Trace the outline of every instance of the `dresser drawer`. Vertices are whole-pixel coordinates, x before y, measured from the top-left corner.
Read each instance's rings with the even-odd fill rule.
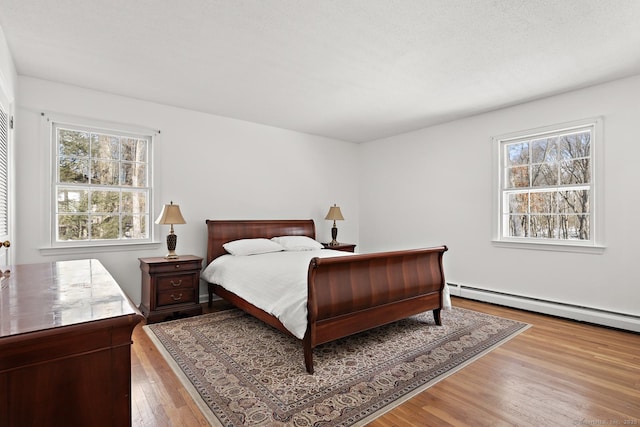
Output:
[[[182,288],[169,291],[159,292],[157,295],[157,307],[167,306],[176,304],[193,303],[194,301],[194,288]]]
[[[182,275],[178,275],[162,276],[158,277],[157,286],[157,290],[160,292],[165,291],[169,291],[179,289],[181,290],[187,288],[194,288],[194,283],[195,274],[184,274]]]

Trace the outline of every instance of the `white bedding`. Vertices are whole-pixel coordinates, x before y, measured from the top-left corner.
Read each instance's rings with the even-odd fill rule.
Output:
[[[205,269],[202,274],[202,278],[211,283],[215,283],[230,291],[266,312],[274,316],[296,337],[302,339],[306,331],[307,323],[307,275],[310,260],[315,257],[326,257],[351,255],[350,253],[326,249],[306,251],[285,251],[246,256],[223,255],[212,261]],[[450,308],[450,303],[448,289],[445,284],[445,308]]]

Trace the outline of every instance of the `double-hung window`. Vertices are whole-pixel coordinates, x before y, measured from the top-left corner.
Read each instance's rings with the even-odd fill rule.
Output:
[[[596,246],[598,189],[597,182],[601,178],[595,166],[601,160],[596,146],[600,143],[600,120],[594,119],[498,137],[494,139],[499,165],[497,172],[499,176],[498,214],[497,241],[503,242],[565,246]]]
[[[152,212],[150,212],[152,192],[151,167],[153,134],[123,131],[54,121],[51,126],[53,150],[54,176],[52,211],[52,246],[79,245],[102,245],[152,242],[152,232],[150,225]]]

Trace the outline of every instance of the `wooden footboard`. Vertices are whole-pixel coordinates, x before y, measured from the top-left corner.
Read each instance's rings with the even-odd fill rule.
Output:
[[[305,364],[308,372],[313,373],[313,348],[320,344],[344,337],[429,310],[433,310],[436,324],[441,325],[440,311],[443,305],[443,291],[445,283],[442,262],[443,255],[448,247],[443,246],[432,248],[327,258],[314,258],[310,264],[308,274],[308,326],[304,341]]]

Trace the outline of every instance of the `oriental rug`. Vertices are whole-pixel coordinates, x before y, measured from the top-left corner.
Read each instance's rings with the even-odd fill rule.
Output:
[[[528,324],[455,307],[442,312],[443,326],[436,326],[430,311],[378,328],[316,347],[314,351],[314,375],[309,375],[305,369],[301,342],[236,309],[222,311],[184,319],[149,325],[144,328],[183,383],[212,425],[233,426],[249,425],[262,426],[359,426],[365,424],[463,367],[526,329]]]

